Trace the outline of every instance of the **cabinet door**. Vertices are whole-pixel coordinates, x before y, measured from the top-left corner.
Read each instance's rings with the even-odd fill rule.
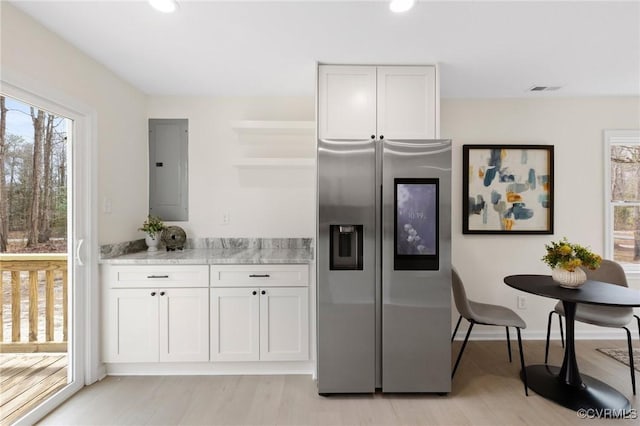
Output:
[[[262,288],[260,298],[260,360],[267,361],[307,360],[309,356],[308,288]]]
[[[209,361],[209,300],[207,288],[169,288],[159,290],[160,345],[159,356],[160,361],[180,362],[197,361]]]
[[[429,66],[384,67],[377,68],[377,132],[379,139],[382,135],[386,139],[432,139],[437,137],[436,120],[436,78],[435,67]]]
[[[105,362],[158,362],[159,332],[158,325],[158,291],[154,289],[109,289],[107,293],[107,311],[105,328],[106,334]]]
[[[319,139],[367,139],[376,134],[376,67],[364,66],[333,66],[325,65],[319,67],[318,96],[318,103]]]
[[[259,297],[257,288],[211,288],[211,361],[255,361],[259,359]]]

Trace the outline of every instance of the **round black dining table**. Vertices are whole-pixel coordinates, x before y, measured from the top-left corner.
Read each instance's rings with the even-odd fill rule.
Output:
[[[526,366],[526,375],[529,388],[544,397],[573,410],[590,410],[602,417],[625,417],[631,409],[629,400],[621,393],[604,382],[579,372],[576,356],[574,334],[576,303],[608,306],[631,307],[640,307],[640,291],[612,284],[589,280],[577,289],[563,288],[548,275],[512,275],[504,278],[504,282],[511,287],[529,293],[562,301],[566,319],[566,342],[563,363],[561,367],[550,366],[545,364]]]

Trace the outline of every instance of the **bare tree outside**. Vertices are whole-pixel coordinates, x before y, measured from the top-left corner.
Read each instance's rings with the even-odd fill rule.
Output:
[[[40,198],[42,178],[41,174],[42,160],[42,147],[44,136],[44,130],[45,114],[43,110],[35,110],[32,106],[30,109],[34,129],[33,146],[33,155],[31,181],[31,200],[29,210],[29,219],[27,237],[27,247],[33,247],[38,243],[39,228]]]
[[[617,203],[614,207],[613,213],[614,231],[614,260],[625,263],[640,263],[640,145],[616,145],[611,145],[611,186],[612,202]]]
[[[66,166],[67,137],[66,130],[66,119],[1,95],[0,100],[0,186],[0,252],[16,253],[21,252],[46,253],[66,251],[67,201]]]

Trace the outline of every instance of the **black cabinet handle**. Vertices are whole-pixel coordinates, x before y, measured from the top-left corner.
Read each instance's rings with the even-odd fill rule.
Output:
[[[382,135],[381,134],[379,139],[382,140],[384,139],[384,136]]]
[[[265,295],[266,293],[265,289],[264,291],[263,289],[261,292],[262,295]]]
[[[257,294],[257,291],[253,291],[252,294],[255,295]]]
[[[375,139],[375,135],[372,134],[371,137],[372,141],[373,140]]]
[[[150,294],[151,296],[155,296],[156,294],[156,292],[151,292]]]
[[[167,279],[170,277],[167,275],[150,275],[146,277],[149,279]]]
[[[160,296],[164,296],[166,294],[163,290],[161,293],[160,291]]]
[[[250,274],[249,277],[252,278],[268,278],[271,276],[268,274]]]

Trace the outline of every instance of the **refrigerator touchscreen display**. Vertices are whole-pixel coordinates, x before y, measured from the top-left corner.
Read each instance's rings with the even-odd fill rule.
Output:
[[[394,270],[438,270],[438,237],[439,183],[438,179],[419,178],[395,178],[394,183],[395,219]]]

